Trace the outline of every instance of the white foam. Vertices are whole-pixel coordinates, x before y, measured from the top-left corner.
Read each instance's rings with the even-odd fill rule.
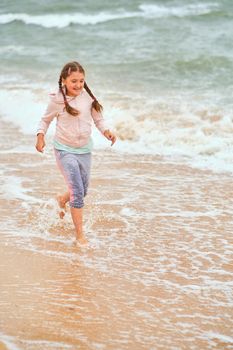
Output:
[[[228,343],[232,345],[233,345],[233,337],[219,333],[215,332],[206,332],[201,338],[215,339],[220,340],[222,342]]]
[[[11,13],[0,15],[0,23],[3,24],[9,23],[17,20],[22,22],[26,24],[32,24],[39,25],[46,28],[53,28],[51,27],[63,28],[69,26],[70,24],[93,25],[104,22],[121,18],[126,18],[133,17],[137,14],[134,13],[126,12],[115,13],[117,12],[103,12],[91,15],[79,13],[67,14],[58,14],[36,15],[31,15],[23,13],[17,13],[15,14]]]
[[[138,7],[149,17],[157,18],[166,17],[176,16],[178,17],[193,16],[197,16],[207,14],[218,9],[219,5],[216,3],[209,3],[201,4],[203,3],[199,3],[195,4],[188,4],[184,6],[169,6],[150,4],[143,4]]]
[[[23,340],[22,342],[29,345],[45,347],[43,348],[47,349],[51,348],[54,349],[72,349],[73,347],[73,345],[70,345],[63,342],[58,342],[42,340]]]
[[[6,346],[8,350],[22,350],[22,348],[19,348],[19,347],[15,345],[15,339],[13,337],[5,335],[5,334],[0,333],[0,341]]]
[[[112,20],[136,17],[146,17],[159,18],[175,16],[181,17],[190,16],[190,15],[195,16],[207,14],[219,8],[217,3],[210,3],[204,4],[198,3],[200,4],[194,4],[183,6],[166,6],[151,4],[141,4],[138,11],[131,12],[119,9],[113,12],[108,12],[104,11],[94,14],[72,13],[62,14],[58,13],[42,15],[33,15],[25,13],[8,13],[0,15],[0,24],[6,24],[15,21],[20,21],[26,24],[32,24],[41,26],[47,28],[63,28],[68,26],[71,24],[90,25],[94,25]]]
[[[11,122],[18,127],[20,127],[21,131],[26,134],[35,134],[40,119],[43,115],[47,104],[49,100],[48,93],[44,92],[40,98],[40,95],[34,93],[32,88],[30,87],[22,89],[6,90],[1,90],[0,97],[0,113],[2,118],[6,121]],[[52,125],[48,133],[52,133],[54,129],[54,125]],[[7,110],[5,107],[7,104]]]
[[[156,96],[153,101],[149,100],[142,100],[137,94],[127,95],[128,105],[112,109],[112,104],[108,100],[108,94],[104,97],[105,103],[104,115],[108,127],[116,132],[118,139],[113,147],[114,151],[138,154],[154,154],[164,156],[180,157],[182,161],[199,168],[210,169],[220,172],[225,171],[233,171],[232,157],[233,149],[232,132],[233,132],[231,112],[229,107],[220,105],[216,108],[215,95],[209,96],[198,102],[190,96],[174,96],[164,102],[167,96]],[[19,127],[24,134],[35,134],[39,120],[43,115],[48,102],[48,91],[41,87],[28,88],[21,89],[2,90],[0,96],[0,114],[4,120],[9,121]],[[111,149],[109,141],[104,138],[97,129],[93,127],[94,146],[99,149]],[[55,120],[48,129],[48,134],[54,134]],[[27,152],[31,152],[34,150],[32,146]],[[143,111],[140,109],[143,102]],[[8,107],[6,112],[5,107],[6,103]],[[140,100],[140,106],[136,104]],[[13,148],[10,152],[16,152]],[[120,100],[120,96],[115,97]]]
[[[23,154],[21,153],[30,154],[35,154],[35,147],[31,145],[29,146],[22,145],[20,146],[14,147],[10,149],[4,150],[0,150],[0,154]],[[36,165],[32,164],[29,164],[27,163],[26,165],[27,167],[32,166],[32,167]],[[22,166],[22,163],[21,164]]]
[[[31,203],[40,203],[41,200],[30,195],[26,192],[31,191],[27,188],[23,186],[23,181],[30,181],[30,179],[27,179],[9,175],[6,177],[2,177],[1,181],[2,187],[2,192],[1,194],[3,198],[13,199],[17,199],[22,200],[22,205],[25,204],[25,205]]]
[[[134,217],[138,214],[134,209],[125,207],[125,209],[124,207],[121,211],[121,214],[125,216]]]

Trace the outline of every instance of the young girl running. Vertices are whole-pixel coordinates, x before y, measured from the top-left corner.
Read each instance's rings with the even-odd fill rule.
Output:
[[[66,64],[62,69],[59,80],[59,89],[56,94],[52,94],[45,114],[40,121],[37,131],[37,137],[36,148],[38,152],[43,152],[45,145],[45,141],[44,137],[50,124],[55,117],[56,119],[56,131],[54,139],[54,147],[57,164],[64,177],[68,191],[62,195],[57,196],[59,206],[64,209],[67,202],[69,203],[71,214],[75,229],[77,239],[79,243],[86,245],[87,241],[83,232],[83,215],[84,197],[86,196],[89,182],[91,163],[92,141],[91,137],[92,119],[95,125],[106,138],[111,141],[111,146],[115,143],[116,137],[111,131],[106,128],[103,117],[101,113],[103,108],[97,100],[89,88],[85,80],[85,72],[83,68],[79,63],[74,61]],[[62,217],[62,212],[59,216]]]

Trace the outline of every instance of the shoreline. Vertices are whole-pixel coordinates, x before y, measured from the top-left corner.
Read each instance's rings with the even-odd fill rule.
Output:
[[[2,220],[0,250],[1,280],[0,347],[12,350],[17,347],[21,350],[42,350],[47,346],[52,349],[104,349],[111,350],[146,349],[206,349],[210,347],[230,349],[233,345],[231,330],[233,326],[232,272],[232,201],[233,189],[231,175],[200,170],[156,156],[124,156],[111,150],[103,152],[94,151],[90,187],[85,202],[84,225],[89,243],[88,248],[74,247],[73,242],[73,230],[69,212],[63,220],[58,219],[55,195],[65,187],[62,176],[58,173],[51,148],[43,155],[25,152],[34,140],[30,135],[24,135],[10,125],[4,124],[1,129],[3,147],[1,183],[3,191],[1,195],[2,210],[0,214]],[[17,153],[17,147],[26,150]]]
[[[208,164],[208,156],[205,160],[203,159],[199,159],[203,164],[199,166],[197,162],[198,157],[190,157],[186,155],[176,154],[159,154],[157,153],[153,154],[153,151],[149,152],[141,152],[137,153],[134,151],[132,151],[132,145],[130,145],[130,150],[128,151],[120,149],[115,149],[115,146],[111,147],[109,141],[105,141],[106,147],[100,146],[99,148],[95,147],[95,142],[94,145],[93,154],[99,154],[99,156],[103,153],[102,158],[106,154],[108,156],[113,155],[117,158],[131,157],[135,159],[139,156],[141,163],[145,157],[147,162],[149,158],[151,161],[155,161],[159,160],[163,163],[180,166],[185,166],[188,168],[193,169],[193,171],[198,171],[207,172],[220,175],[232,176],[233,170],[225,169],[214,168],[209,165],[204,165],[204,163],[207,159]],[[10,135],[11,137],[11,131],[14,136],[16,132],[20,139],[22,138],[26,140],[34,150],[35,135],[22,133],[19,127],[15,126],[12,121],[7,121],[0,117],[0,123],[2,130],[1,134],[3,139],[2,146],[2,155],[4,150],[6,153],[8,148],[4,149],[4,136],[9,137],[9,130],[11,130]],[[52,153],[53,146],[53,136],[50,134],[46,136],[46,146],[45,157]],[[20,145],[15,139],[11,139],[12,143],[16,146]],[[117,142],[125,142],[119,139]],[[7,130],[6,134],[3,130]],[[28,152],[34,154],[36,153],[30,152]],[[24,148],[23,152],[26,150]],[[10,148],[12,148],[12,144]]]

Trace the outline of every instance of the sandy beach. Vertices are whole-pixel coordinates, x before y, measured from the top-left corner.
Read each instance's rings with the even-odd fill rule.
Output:
[[[191,168],[177,161],[154,156],[117,154],[113,149],[94,151],[91,182],[85,208],[85,231],[90,244],[86,249],[76,246],[73,240],[74,234],[69,211],[63,220],[59,220],[55,198],[57,193],[65,189],[63,180],[56,167],[50,138],[46,152],[43,156],[34,151],[34,137],[21,134],[14,126],[1,122],[1,221],[0,262],[1,268],[0,349],[40,350],[45,349],[115,349],[145,349],[149,350],[194,349],[233,349],[232,240],[232,177],[228,174],[219,174]]]

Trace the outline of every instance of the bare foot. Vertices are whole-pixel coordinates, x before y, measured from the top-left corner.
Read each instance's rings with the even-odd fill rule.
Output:
[[[57,195],[56,199],[60,209],[64,209],[59,211],[59,215],[60,219],[63,219],[65,215],[66,209],[66,203],[62,195]]]
[[[88,243],[88,242],[84,235],[82,235],[84,234],[80,235],[77,237],[76,235],[77,242],[82,245],[87,245]]]
[[[59,211],[59,215],[60,219],[63,219],[65,215],[65,212],[61,211]]]

